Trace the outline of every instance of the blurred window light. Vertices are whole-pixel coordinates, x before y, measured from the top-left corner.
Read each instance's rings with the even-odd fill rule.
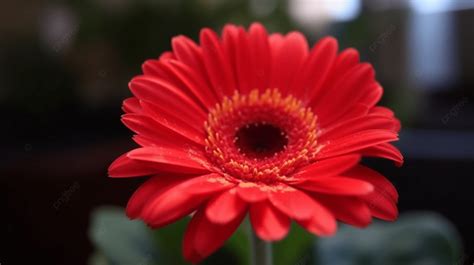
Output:
[[[409,2],[409,3],[412,9],[419,13],[431,13],[436,12],[445,11],[450,8],[451,2],[452,0],[413,0]]]
[[[420,89],[433,91],[443,89],[448,89],[450,85],[456,82],[458,69],[458,56],[456,52],[456,28],[453,13],[441,13],[421,14],[417,13],[411,14],[409,21],[407,43],[409,48],[408,52],[409,74],[413,81],[418,85]]]
[[[361,10],[361,4],[360,0],[326,0],[324,1],[328,6],[329,13],[332,18],[337,21],[350,21],[356,18],[359,14]]]
[[[299,23],[306,26],[318,26],[325,23],[334,21],[339,22],[351,21],[357,17],[361,11],[361,0],[289,0],[289,11],[292,18]]]
[[[470,0],[410,0],[409,3],[410,7],[417,13],[426,14],[453,11],[467,9],[474,9],[474,1]]]
[[[47,47],[57,54],[62,52],[72,45],[74,39],[78,30],[79,22],[74,12],[66,6],[62,5],[53,5],[49,6],[46,6],[42,11],[39,17],[39,35],[40,39],[45,45]]]

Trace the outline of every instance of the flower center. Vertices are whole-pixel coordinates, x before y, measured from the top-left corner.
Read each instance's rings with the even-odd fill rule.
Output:
[[[257,158],[263,158],[271,156],[283,150],[287,146],[288,141],[286,133],[280,128],[271,124],[261,123],[252,123],[238,129],[235,135],[235,144],[242,154],[248,157]]]
[[[263,92],[252,90],[248,95],[242,95],[236,91],[231,98],[225,98],[221,103],[216,105],[209,113],[205,128],[207,133],[206,146],[206,153],[209,160],[221,171],[231,178],[247,182],[258,182],[273,183],[288,177],[298,168],[312,162],[320,148],[317,143],[317,118],[310,109],[305,107],[302,102],[290,95],[283,98],[278,89],[268,89]]]

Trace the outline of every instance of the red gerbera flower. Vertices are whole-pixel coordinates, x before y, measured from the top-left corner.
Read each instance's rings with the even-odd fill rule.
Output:
[[[338,53],[337,41],[331,37],[323,38],[310,50],[304,36],[298,32],[268,35],[264,27],[256,22],[248,30],[234,25],[225,25],[221,39],[210,29],[201,30],[199,45],[183,35],[172,39],[172,52],[165,52],[159,59],[146,61],[143,65],[143,74],[132,79],[129,86],[134,96],[124,101],[123,108],[126,113],[122,119],[125,125],[137,134],[133,138],[140,147],[120,156],[108,169],[111,177],[151,176],[131,197],[126,210],[128,217],[141,219],[156,229],[195,212],[184,236],[183,252],[186,259],[196,263],[219,248],[228,239],[248,213],[255,233],[263,240],[271,241],[285,238],[292,220],[319,237],[335,234],[337,220],[359,227],[366,227],[373,217],[393,221],[397,216],[397,191],[385,177],[374,171],[358,164],[362,156],[372,156],[394,160],[398,165],[403,162],[402,154],[389,142],[397,140],[400,124],[391,110],[376,105],[382,94],[382,88],[375,78],[374,70],[370,64],[360,62],[358,52],[350,48]]]

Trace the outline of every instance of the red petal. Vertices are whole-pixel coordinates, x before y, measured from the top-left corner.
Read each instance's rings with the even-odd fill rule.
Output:
[[[272,204],[279,210],[293,219],[299,220],[303,220],[308,219],[313,216],[314,212],[314,208],[315,202],[312,198],[301,191],[288,187],[286,188],[290,190],[277,191],[271,192],[269,197]]]
[[[370,114],[385,116],[385,117],[392,118],[394,121],[394,127],[392,130],[399,132],[401,128],[401,124],[399,120],[395,117],[395,115],[393,111],[385,107],[380,106],[376,106],[370,109]]]
[[[165,127],[199,144],[204,145],[206,136],[202,120],[197,122],[195,118],[193,121],[187,121],[185,115],[180,115],[171,109],[166,109],[156,104],[146,101],[141,101],[142,106],[144,111],[152,118],[160,124]]]
[[[225,53],[226,59],[228,60],[230,69],[231,69],[231,72],[235,74],[236,72],[235,65],[236,67],[236,50],[239,48],[237,44],[238,33],[240,28],[232,24],[228,24],[223,27],[221,34],[222,38],[222,47]],[[237,77],[236,82],[240,82]]]
[[[119,157],[109,166],[108,171],[108,175],[115,178],[130,177],[134,177],[150,175],[157,173],[159,170],[148,163],[140,161],[136,161],[131,159],[127,157],[127,154],[124,154]]]
[[[160,60],[165,59],[175,59],[175,56],[173,52],[169,51],[166,51],[162,53],[159,57]]]
[[[223,43],[225,47],[229,57],[233,63],[232,64],[238,86],[239,91],[244,94],[249,92],[250,90],[255,89],[254,85],[255,83],[254,78],[255,76],[254,67],[250,53],[249,41],[247,34],[242,27],[236,27],[232,25],[225,25],[223,32]]]
[[[168,81],[155,77],[145,75],[136,77],[129,83],[129,87],[132,92],[137,98],[155,103],[174,110],[182,115],[188,115],[200,120],[205,121],[207,117],[207,115],[199,105],[183,91]]]
[[[129,218],[134,219],[139,217],[144,206],[153,198],[162,193],[168,189],[187,179],[171,176],[156,176],[149,179],[138,188],[130,198],[126,208],[126,213]]]
[[[194,178],[194,181],[190,181],[186,183],[183,183],[182,187],[183,191],[192,195],[199,195],[213,193],[217,191],[224,190],[228,190],[234,187],[235,183],[228,182],[224,177],[219,174],[215,173],[209,173],[211,174],[204,175],[199,178]]]
[[[350,68],[358,63],[359,63],[360,58],[359,57],[359,53],[356,49],[352,48],[347,48],[339,54],[335,67],[336,69],[339,73]]]
[[[354,226],[363,228],[367,226],[371,223],[372,219],[371,212],[366,202],[358,198],[354,197],[330,196],[324,196],[318,195],[318,200],[332,212],[337,219],[343,222]]]
[[[142,112],[142,108],[141,107],[138,99],[134,97],[132,97],[125,99],[123,102],[122,108],[125,113],[140,113]]]
[[[337,124],[345,122],[345,121],[353,119],[362,117],[368,115],[370,108],[366,105],[361,103],[357,103],[348,111],[347,111],[337,119],[338,120],[333,123]],[[326,127],[328,128],[332,126],[334,124],[327,124]]]
[[[393,184],[389,181],[383,176],[377,172],[366,167],[362,166],[358,166],[353,169],[345,174],[346,175],[366,181],[370,182],[375,187],[374,192],[368,195],[362,197],[367,203],[372,213],[372,215],[381,219],[391,221],[395,220],[398,216],[397,204],[398,198],[398,193]]]
[[[190,67],[198,70],[200,69],[204,69],[202,61],[202,52],[199,46],[193,41],[185,36],[181,35],[173,38],[172,41],[173,52],[175,53],[177,59]]]
[[[251,183],[247,183],[243,184],[242,183],[236,187],[236,191],[238,196],[245,201],[250,203],[252,202],[256,202],[264,200],[268,198],[268,196],[267,192],[263,191],[260,187],[255,185]]]
[[[191,152],[187,152],[183,150],[173,148],[161,147],[141,147],[133,150],[129,152],[127,156],[132,159],[141,161],[150,162],[154,163],[154,166],[170,170],[178,172],[182,171],[185,172],[191,172],[200,173],[208,171],[206,168],[204,158],[197,153]]]
[[[149,146],[156,146],[154,142],[150,139],[149,139],[142,135],[134,135],[132,138],[137,144],[144,147]]]
[[[304,168],[300,170],[292,176],[296,179],[290,182],[291,183],[299,182],[308,178],[321,178],[335,176],[351,168],[355,165],[359,163],[360,159],[360,155],[354,154],[339,156],[328,159],[320,160],[315,162]]]
[[[160,60],[156,59],[147,59],[142,65],[142,71],[145,75],[150,76],[158,77],[162,79],[168,79],[169,77],[167,73],[162,69]]]
[[[295,185],[299,188],[304,189],[315,192],[322,193],[344,195],[365,195],[370,193],[375,189],[370,182],[364,181],[357,179],[335,176],[333,177],[327,177],[321,178],[317,177],[309,179],[303,182],[299,183]]]
[[[389,143],[383,143],[378,145],[374,146],[361,150],[361,154],[364,156],[374,157],[378,157],[393,160],[397,166],[402,166],[404,162],[403,156],[400,152],[396,147]]]
[[[307,220],[297,220],[297,223],[312,233],[319,236],[329,236],[334,234],[337,229],[337,225],[336,220],[333,214],[326,208],[319,203],[315,201],[314,210],[315,208],[314,214],[312,218]]]
[[[201,45],[203,52],[203,60],[210,80],[220,100],[224,96],[231,96],[236,89],[235,85],[236,83],[231,68],[229,67],[229,63],[224,51],[215,32],[209,29],[202,29],[200,36]]]
[[[152,200],[147,203],[142,212],[142,218],[152,227],[157,228],[175,221],[189,214],[197,208],[211,196],[217,192],[231,188],[228,184],[222,184],[218,182],[210,182],[209,179],[218,177],[217,174],[210,174],[192,178],[182,182],[170,188],[155,196]],[[204,188],[204,190],[199,190],[200,188]]]
[[[256,88],[261,91],[267,89],[269,84],[268,81],[270,73],[271,59],[269,42],[267,33],[265,28],[259,23],[253,23],[249,29],[249,44],[251,48],[250,53],[254,67],[252,70],[255,76],[255,83],[250,85],[252,88]]]
[[[230,190],[222,193],[211,199],[206,208],[206,214],[209,220],[215,223],[224,224],[228,223],[233,220],[238,216],[246,212],[247,208],[247,204],[237,196],[235,188]]]
[[[327,142],[323,142],[323,146],[322,150],[318,154],[318,158],[327,158],[350,153],[383,143],[391,142],[399,139],[397,133],[384,130],[366,130],[359,132],[355,133],[333,140]]]
[[[223,47],[229,56],[234,56],[233,54],[233,50],[237,48],[233,46],[235,45],[233,38],[237,37],[239,30],[244,28],[242,26],[238,26],[229,23],[229,24],[224,25],[224,26],[221,32],[222,38]]]
[[[159,62],[160,66],[163,71],[163,79],[167,81],[171,86],[178,88],[191,98],[195,102],[206,111],[208,109],[207,105],[217,103],[216,98],[207,84],[202,77],[198,76],[193,69],[182,63],[176,60],[166,60]],[[178,68],[175,66],[178,62],[182,67]],[[208,98],[203,98],[206,96]]]
[[[168,58],[164,57],[163,59],[161,56],[159,60],[147,60],[143,63],[142,67],[143,71],[145,77],[153,79],[155,78],[157,79],[166,81],[166,83],[184,94],[193,101],[197,103],[197,104],[201,103],[191,90],[182,81],[180,75],[177,75],[175,71],[169,67],[169,62],[177,59],[173,57]],[[206,109],[203,104],[198,107],[202,107],[203,110]]]
[[[277,45],[271,45],[272,55],[272,62],[271,75],[269,87],[272,88],[277,88],[282,92],[287,92],[289,89],[292,81],[302,65],[308,54],[308,45],[305,37],[300,32],[291,32],[285,36],[282,42]]]
[[[385,196],[377,192],[375,192],[364,199],[369,207],[371,211],[372,215],[380,219],[388,221],[395,221],[398,217],[398,211],[396,203],[389,199]]]
[[[194,117],[183,115],[171,109],[168,109],[159,104],[157,104],[151,101],[145,100],[140,100],[141,104],[143,108],[147,115],[153,118],[158,122],[165,123],[163,126],[167,125],[162,119],[173,120],[177,120],[182,127],[181,123],[185,123],[188,128],[186,129],[194,129],[196,134],[202,134],[204,130],[204,125],[203,127],[204,121],[198,120]]]
[[[206,81],[205,77],[199,75],[199,72],[185,64],[179,61],[175,60],[169,60],[168,62],[164,63],[164,67],[168,67],[176,76],[197,99],[208,109],[214,107],[217,102],[217,98],[214,94]]]
[[[322,89],[321,83],[322,84],[330,70],[337,56],[338,45],[337,40],[331,37],[327,37],[320,40],[312,49],[303,67],[301,72],[297,73],[292,85],[291,91],[298,97],[308,101]]]
[[[212,223],[207,217],[204,209],[200,209],[193,217],[186,230],[183,241],[183,255],[188,262],[197,263],[203,259],[210,255],[222,246],[225,242],[236,230],[244,218],[245,214],[242,214],[237,216],[229,222],[224,225]]]
[[[315,92],[312,97],[309,101],[308,105],[313,107],[315,112],[320,116],[319,112],[323,109],[327,107],[328,103],[326,98],[327,94],[336,93],[340,93],[338,84],[342,81],[342,77],[346,75],[353,70],[355,66],[359,63],[359,55],[356,49],[349,48],[340,53],[337,57],[326,77],[322,83],[321,83],[319,91]],[[322,120],[318,120],[323,128],[328,124],[323,118]],[[330,99],[335,96],[330,96],[329,99]]]
[[[271,61],[273,61],[273,58],[276,53],[281,47],[283,44],[284,40],[284,36],[280,33],[271,33],[268,38],[270,51],[271,51],[270,55],[271,57]]]
[[[195,42],[188,38],[184,36],[177,36],[172,39],[172,44],[173,50],[178,60],[184,64],[188,66],[196,72],[197,76],[201,77],[208,87],[212,87],[206,71],[203,60],[202,48],[198,46]],[[216,96],[218,94],[212,93]]]
[[[238,47],[236,50],[236,67],[237,73],[236,75],[239,82],[239,90],[244,94],[245,94],[256,88],[256,69],[254,60],[257,58],[251,58],[251,48],[249,44],[249,37],[243,28],[239,28],[237,39],[237,43]]]
[[[397,120],[393,118],[389,118],[385,116],[374,114],[369,114],[367,115],[347,120],[334,124],[334,125],[323,130],[321,134],[319,139],[323,142],[327,140],[335,139],[354,133],[366,130],[379,129],[383,129],[388,131],[397,132],[395,129],[395,125],[397,124]]]
[[[374,107],[380,100],[382,97],[383,93],[383,89],[381,85],[377,82],[374,82],[367,90],[365,94],[362,94],[360,101],[370,107]]]
[[[281,240],[285,237],[289,230],[291,222],[289,218],[285,215],[272,206],[268,201],[263,201],[256,203],[252,204],[250,208],[250,220],[254,231],[261,239],[269,241]]]
[[[348,176],[352,178],[356,178],[364,181],[369,182],[375,187],[375,191],[381,193],[386,196],[392,200],[396,202],[398,201],[398,193],[396,189],[390,181],[378,172],[371,169],[362,165],[358,165],[343,175]]]
[[[174,147],[177,149],[190,149],[191,147],[202,148],[202,145],[197,144],[196,141],[193,141],[175,132],[170,129],[165,127],[150,117],[139,114],[134,114],[130,113],[122,116],[122,122],[130,129],[148,140],[158,146]]]
[[[336,84],[341,78],[342,75],[344,75],[359,63],[359,55],[357,50],[350,48],[343,51],[338,55],[325,78],[320,85],[320,89],[312,94],[312,98],[309,99],[309,106],[315,106],[316,103],[320,102],[322,96],[332,90],[337,89]]]
[[[382,115],[388,117],[394,117],[395,115],[393,111],[385,107],[380,106],[376,106],[372,108],[371,107],[370,113],[373,114],[377,114]]]
[[[363,95],[373,90],[375,82],[374,76],[375,74],[373,68],[370,64],[364,63],[356,66],[346,74],[341,76],[333,89],[328,91],[319,99],[318,104],[314,106],[315,111],[320,119],[325,125],[334,122],[346,112],[350,110],[355,104],[360,103],[366,104],[367,102],[361,101]]]

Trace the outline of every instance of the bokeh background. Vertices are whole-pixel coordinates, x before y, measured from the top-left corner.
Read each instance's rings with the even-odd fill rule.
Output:
[[[374,64],[378,79],[386,90],[381,104],[393,109],[402,122],[401,140],[398,144],[407,161],[401,169],[388,162],[377,160],[363,161],[391,178],[400,192],[400,213],[431,212],[420,216],[437,216],[451,228],[460,245],[455,262],[461,265],[474,263],[474,177],[474,2],[470,0],[251,0],[116,0],[12,1],[0,3],[0,210],[0,264],[30,264],[29,262],[52,264],[87,264],[103,243],[92,235],[94,210],[103,205],[124,206],[142,179],[107,179],[107,166],[120,154],[132,148],[131,133],[120,123],[121,101],[131,95],[126,85],[132,77],[140,73],[141,62],[170,49],[170,38],[181,33],[196,40],[202,26],[219,30],[228,22],[248,25],[253,21],[260,21],[272,32],[302,31],[313,44],[321,36],[332,35],[339,38],[341,48],[354,47],[360,51],[363,60]],[[213,264],[240,264],[229,262],[230,252],[223,249],[212,260]],[[354,238],[365,238],[367,233],[352,231]],[[176,228],[171,237],[181,239],[182,231]],[[298,264],[311,264],[303,253]],[[395,264],[409,264],[399,260]]]

